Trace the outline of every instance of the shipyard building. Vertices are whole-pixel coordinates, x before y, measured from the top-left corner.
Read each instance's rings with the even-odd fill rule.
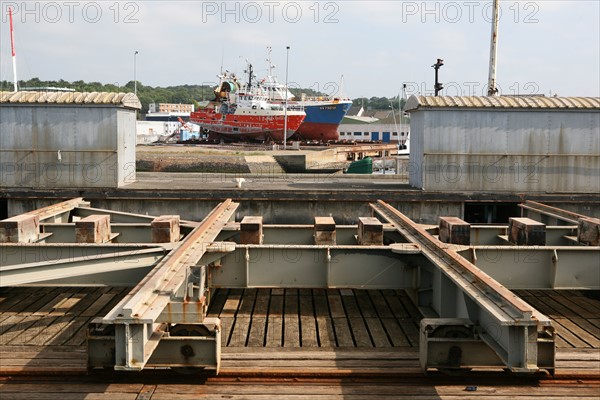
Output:
[[[411,113],[411,125],[410,184],[417,188],[432,191],[500,192],[600,193],[600,99],[576,97],[515,97],[509,96],[487,97],[438,97],[412,96],[407,102],[406,111]]]
[[[132,93],[23,92],[0,92],[0,116],[2,131],[0,138],[0,150],[2,157],[0,164],[0,186],[23,188],[80,188],[97,187],[116,188],[135,181],[136,112],[141,108],[138,98]]]

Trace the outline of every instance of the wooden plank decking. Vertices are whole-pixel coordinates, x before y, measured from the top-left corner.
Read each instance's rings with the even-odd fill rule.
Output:
[[[421,400],[440,399],[456,400],[470,398],[501,400],[551,399],[556,400],[579,399],[598,399],[599,385],[591,383],[566,383],[559,387],[552,385],[533,385],[527,386],[511,384],[499,385],[490,384],[474,386],[467,384],[447,384],[431,385],[393,381],[371,382],[328,381],[308,382],[300,380],[292,382],[213,382],[209,381],[200,384],[98,383],[93,382],[85,383],[47,382],[34,385],[27,383],[0,383],[0,393],[12,400],[94,400],[105,399],[116,400],[227,399],[239,400],[246,399],[256,400],[273,399],[289,400],[310,399],[324,400],[329,399],[359,400],[366,399],[391,399],[408,398]]]
[[[409,348],[418,346],[419,337],[418,324],[422,316],[403,291],[383,290],[264,289],[217,289],[209,310],[209,316],[221,318],[222,325],[222,344],[227,347],[310,348],[387,348],[400,347]]]
[[[218,289],[214,294],[209,313],[222,319],[223,326],[223,347],[221,376],[258,375],[309,377],[321,374],[340,377],[375,376],[421,376],[418,360],[418,325],[421,315],[403,291],[351,290]],[[0,289],[0,376],[69,374],[80,375],[87,373],[85,329],[92,318],[108,312],[128,290],[120,288],[23,288]],[[522,291],[517,294],[554,320],[557,332],[557,376],[600,380],[600,301],[581,291]]]

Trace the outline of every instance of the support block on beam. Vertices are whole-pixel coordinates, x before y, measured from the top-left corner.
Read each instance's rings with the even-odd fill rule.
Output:
[[[263,216],[245,216],[242,220],[240,224],[240,240],[241,244],[263,244]]]
[[[30,214],[22,214],[0,221],[0,243],[25,243],[36,242],[39,237],[39,216]]]
[[[596,218],[587,217],[583,217],[578,219],[578,242],[591,246],[600,246],[600,219]]]
[[[336,225],[334,219],[331,217],[315,217],[314,228],[314,240],[316,245],[336,245]]]
[[[527,218],[509,218],[508,237],[509,241],[517,245],[534,246],[532,245],[543,246],[546,244],[546,225],[540,222]]]
[[[151,239],[152,243],[169,243],[178,242],[180,237],[180,215],[166,215],[164,216],[160,216],[154,219],[151,223]]]
[[[111,240],[110,215],[91,215],[80,220],[75,223],[76,231],[76,241],[79,243],[106,243]]]
[[[383,225],[377,218],[371,217],[359,217],[358,232],[358,240],[359,244],[364,245],[383,245]]]
[[[441,242],[460,245],[470,245],[470,224],[459,218],[455,217],[440,217],[439,224],[439,239]]]

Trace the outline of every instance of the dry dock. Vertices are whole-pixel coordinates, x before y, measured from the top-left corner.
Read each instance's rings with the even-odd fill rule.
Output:
[[[212,173],[164,172],[160,153],[150,156],[148,172],[136,172],[134,123],[139,100],[130,94],[91,93],[43,94],[20,92],[0,95],[1,126],[13,134],[1,136],[0,247],[0,398],[5,399],[300,399],[386,399],[408,397],[423,399],[597,398],[600,393],[600,199],[598,187],[598,98],[411,97],[411,161],[396,176],[347,176],[322,172],[334,157],[352,158],[352,150],[312,152],[258,154],[235,154],[245,169]],[[219,162],[220,153],[201,162]]]

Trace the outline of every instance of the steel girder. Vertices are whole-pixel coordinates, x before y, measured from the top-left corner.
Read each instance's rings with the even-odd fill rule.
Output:
[[[91,215],[111,215],[111,222],[122,223],[150,223],[156,216],[109,210],[89,207],[89,206],[81,206],[74,209],[73,215],[80,217],[85,217]],[[198,226],[199,222],[185,220],[181,220],[181,227],[194,228]]]
[[[92,286],[104,285],[111,286],[135,286],[158,261],[174,248],[173,243],[152,243],[151,224],[156,217],[145,215],[91,208],[89,203],[80,198],[76,198],[23,214],[20,217],[36,217],[39,222],[39,230],[35,235],[35,243],[0,243],[0,287],[24,284],[55,286],[83,285]],[[111,219],[110,227],[115,231],[108,243],[77,243],[75,221],[91,215],[109,215]],[[200,223],[182,220],[181,230],[185,235]]]
[[[524,202],[526,203],[520,205],[523,216],[532,218],[542,222],[548,225],[577,225],[578,219],[586,216],[579,214],[541,203],[529,200]]]
[[[25,215],[36,215],[39,217],[40,223],[45,222],[55,222],[53,223],[69,222],[70,217],[73,210],[78,207],[87,207],[91,204],[81,198],[75,198],[66,201],[38,209],[24,214]]]
[[[507,288],[598,288],[600,247],[582,246],[577,240],[576,218],[583,216],[537,204],[525,204],[540,214],[561,217],[561,226],[546,226],[546,246],[514,246],[506,241],[507,226],[471,226],[471,246],[460,246],[441,243],[435,236],[438,227],[418,225],[384,202],[371,206],[388,222],[384,227],[385,246],[356,246],[356,226],[337,226],[337,245],[314,245],[313,225],[264,225],[265,245],[247,245],[215,240],[239,240],[239,223],[229,222],[237,205],[229,200],[221,204],[203,222],[182,221],[182,232],[187,235],[181,243],[148,243],[148,233],[153,216],[95,209],[79,198],[28,213],[39,217],[42,236],[39,243],[0,244],[0,287],[21,284],[67,285],[138,285],[127,297],[104,318],[97,319],[90,331],[90,366],[110,365],[122,370],[139,370],[146,365],[218,367],[219,323],[205,318],[208,287],[334,287],[373,289],[390,288],[415,289],[415,298],[419,305],[432,307],[440,318],[422,320],[421,357],[425,368],[459,368],[478,366],[504,366],[514,371],[525,372],[554,368],[554,334],[548,319],[512,294]],[[100,214],[111,216],[111,226],[118,235],[109,244],[73,244],[74,219]],[[170,330],[174,323],[182,325],[185,333],[182,338]],[[456,358],[456,348],[463,352]]]
[[[600,289],[600,252],[597,247],[577,246],[474,246],[467,249],[458,249],[458,253],[491,276],[501,284],[511,289],[587,289],[596,290]]]
[[[431,262],[419,267],[420,276],[418,295],[416,299],[419,305],[430,306],[435,310],[440,318],[462,318],[469,321],[469,325],[463,324],[465,330],[487,345],[510,371],[530,373],[538,371],[541,367],[554,371],[554,332],[550,320],[460,255],[449,245],[441,242],[400,212],[383,201],[371,205],[374,211],[388,222],[393,224],[409,241],[420,245],[424,256]],[[422,326],[421,359],[424,369],[448,365],[456,355],[469,350],[461,348],[461,342],[454,332],[458,329],[454,321],[449,338],[446,330],[433,326],[426,321]],[[429,341],[446,343],[445,351],[429,355],[428,348]],[[459,355],[459,361],[454,360],[451,366],[462,365]]]
[[[335,246],[313,245],[236,245],[233,251],[220,254],[220,261],[210,269],[210,287],[241,288],[254,287],[325,288],[390,289],[412,288],[416,277],[413,265],[420,253],[419,247],[412,244],[396,244],[391,246]]]
[[[170,324],[187,323],[203,324],[207,306],[206,289],[206,268],[198,265],[209,244],[214,241],[221,230],[232,217],[238,204],[228,200],[215,208],[184,240],[150,271],[148,275],[117,305],[102,319],[97,320],[99,326],[114,326],[114,369],[140,371],[147,364],[163,337],[167,337]],[[213,337],[217,353],[220,333],[219,324],[211,321],[212,329],[209,336]],[[194,357],[188,357],[188,365],[195,365]],[[185,353],[187,348],[181,347],[180,352]],[[95,351],[92,346],[89,351]]]
[[[164,257],[166,253],[174,247],[172,244],[163,244],[162,246],[139,244],[42,244],[21,243],[17,244],[1,244],[2,254],[0,258],[0,287],[12,286],[26,284],[42,284],[50,286],[80,285],[93,286],[103,285],[112,286],[132,286],[139,282],[142,274]]]

